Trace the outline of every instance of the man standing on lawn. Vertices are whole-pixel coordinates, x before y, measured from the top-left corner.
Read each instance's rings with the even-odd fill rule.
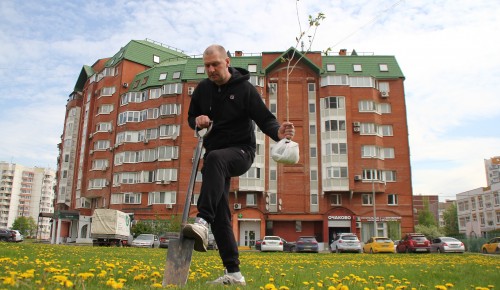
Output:
[[[194,223],[186,225],[183,230],[183,236],[195,239],[194,250],[199,251],[206,251],[208,243],[208,225],[210,224],[216,242],[219,248],[219,253],[226,271],[224,275],[208,283],[213,284],[223,284],[246,285],[245,279],[241,274],[239,266],[240,262],[238,248],[231,222],[231,213],[229,205],[229,196],[230,178],[244,174],[250,168],[254,160],[256,151],[255,124],[268,136],[277,142],[284,138],[292,139],[294,135],[294,125],[289,122],[284,122],[280,125],[276,118],[268,109],[254,86],[249,81],[250,73],[244,69],[231,67],[229,58],[224,47],[215,44],[208,47],[203,54],[204,65],[208,78],[200,82],[193,93],[188,114],[188,121],[191,128],[196,129],[208,128],[212,124],[211,132],[204,138],[203,144],[206,150],[202,170],[203,180],[197,205],[199,213]]]

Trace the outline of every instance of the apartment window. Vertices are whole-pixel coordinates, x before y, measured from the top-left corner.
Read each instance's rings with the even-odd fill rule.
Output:
[[[334,167],[327,167],[326,170],[327,177],[328,179],[343,178],[347,178],[348,176],[348,174],[347,167],[338,167],[332,166]]]
[[[161,169],[157,169],[156,174],[157,180],[155,181],[177,181],[178,175],[178,170],[174,168],[163,168]]]
[[[163,85],[162,90],[162,94],[166,95],[181,94],[182,92],[182,84],[180,83],[171,83],[173,84],[169,84]]]
[[[335,85],[349,85],[349,77],[346,75],[329,75],[331,76],[326,76],[321,78],[321,84],[320,84],[322,87],[326,86]]]
[[[168,73],[160,73],[159,78],[159,80],[166,80]]]
[[[156,63],[160,63],[160,57],[156,55],[153,55],[153,62]]]
[[[310,103],[309,106],[309,113],[315,113],[316,109],[316,107],[314,103]]]
[[[386,64],[379,64],[379,70],[382,72],[387,72],[388,70],[388,65]]]
[[[102,122],[97,124],[96,129],[97,132],[106,132],[110,130],[112,130],[112,124],[109,122]]]
[[[349,81],[350,87],[369,87],[374,88],[375,86],[375,79],[371,77],[364,77],[358,76],[360,77],[349,77]]]
[[[362,197],[362,205],[373,205],[373,198],[372,194],[362,194],[361,199]]]
[[[116,89],[114,86],[112,87],[105,87],[101,89],[100,97],[101,96],[111,96],[115,93]]]
[[[391,125],[381,125],[377,128],[379,129],[379,134],[383,136],[393,136],[393,126]]]
[[[388,194],[388,205],[398,205],[398,196],[395,194]]]
[[[272,181],[276,181],[277,179],[277,171],[273,169],[269,171],[270,176],[270,180]]]
[[[257,204],[257,198],[255,193],[250,193],[246,195],[246,205],[249,206],[256,206]]]
[[[493,194],[494,198],[494,202],[495,206],[500,205],[500,196],[498,192],[496,192]]]
[[[150,119],[157,119],[159,116],[159,108],[150,108],[141,111],[141,115],[140,120],[142,121]]]
[[[171,138],[178,135],[179,129],[179,125],[161,125],[159,129],[160,129],[160,137],[167,138]]]
[[[500,211],[496,211],[496,223],[499,224],[500,224]]]
[[[261,168],[255,167],[251,167],[245,174],[241,176],[242,178],[255,179],[260,179],[261,177]]]
[[[315,92],[316,90],[316,88],[315,83],[308,83],[308,92]]]
[[[318,179],[318,174],[317,170],[311,170],[310,173],[310,177],[311,181],[317,181]]]
[[[175,79],[180,79],[181,75],[181,72],[179,71],[177,71],[173,73],[172,78]]]
[[[106,159],[96,159],[92,161],[92,169],[95,170],[102,170],[107,168],[108,164],[108,160]]]
[[[356,72],[362,72],[362,65],[360,64],[353,64],[353,71]]]
[[[269,107],[271,113],[275,115],[276,115],[277,111],[277,104],[273,103],[271,103],[270,105],[270,109]]]
[[[126,204],[140,204],[141,202],[141,193],[124,193],[123,196],[123,203]]]
[[[94,143],[94,150],[105,150],[109,148],[110,146],[110,141],[108,140],[99,140]]]
[[[310,199],[311,205],[318,205],[318,194],[314,193],[313,193],[310,195]]]
[[[317,148],[313,146],[314,147],[310,147],[310,158],[317,158]]]
[[[332,155],[346,155],[347,153],[347,144],[345,143],[326,143],[325,148],[325,153],[327,156]]]
[[[482,209],[484,205],[483,204],[483,198],[480,196],[478,196],[478,201],[479,209]]]
[[[330,131],[346,131],[345,120],[328,120],[324,123],[325,125],[325,131],[329,132]]]
[[[379,147],[372,145],[362,145],[361,150],[362,159],[363,158],[372,158],[380,156],[380,152],[379,154],[380,149]]]
[[[298,220],[295,222],[295,228],[296,232],[302,232],[302,222]]]
[[[378,88],[380,92],[384,92],[389,93],[390,91],[390,87],[389,82],[379,82],[378,84]]]
[[[328,109],[341,109],[345,108],[345,101],[344,97],[325,97],[324,100],[325,108]]]
[[[153,88],[155,89],[151,89],[149,95],[149,99],[157,99],[161,96],[162,92],[162,89],[160,88]]]
[[[162,161],[167,160],[178,159],[179,147],[177,146],[162,146],[158,147],[158,160]]]
[[[376,125],[373,123],[361,123],[360,129],[360,133],[362,134],[369,135],[375,135],[376,133]]]
[[[203,66],[197,66],[196,71],[197,74],[204,74],[205,72],[205,67]]]
[[[310,124],[309,127],[309,134],[311,135],[315,135],[316,133],[316,125],[314,124]]]
[[[375,112],[377,107],[376,103],[374,101],[368,100],[362,100],[358,102],[358,106],[359,112]]]
[[[381,170],[373,169],[365,169],[363,170],[363,174],[362,176],[363,180],[381,180],[382,171]]]
[[[379,112],[382,114],[390,114],[392,111],[391,104],[387,103],[383,103],[379,104]]]
[[[170,191],[168,192],[149,192],[148,197],[148,205],[157,204],[175,204],[176,202],[176,192],[174,191]]]
[[[386,170],[384,171],[383,172],[383,180],[387,182],[396,182],[396,171]]]
[[[255,64],[249,64],[247,68],[250,73],[256,73],[257,71],[257,65]]]
[[[395,157],[394,148],[383,148],[383,158],[386,159],[394,159]]]
[[[160,107],[160,115],[163,116],[176,115],[180,114],[180,104],[162,104]]]
[[[111,104],[104,104],[106,105],[99,106],[98,109],[98,114],[109,114],[112,110],[113,112],[113,105]]]
[[[336,67],[335,64],[327,64],[326,67],[327,72],[334,72],[336,71]]]
[[[332,194],[330,197],[330,201],[331,205],[342,205],[342,196],[339,194]]]

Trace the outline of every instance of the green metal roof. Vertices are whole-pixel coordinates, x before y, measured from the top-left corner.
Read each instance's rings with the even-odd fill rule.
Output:
[[[277,57],[276,60],[269,64],[265,69],[265,73],[267,73],[283,62],[283,60],[292,57],[293,54],[295,54],[293,57],[297,59],[302,58],[300,61],[305,63],[308,66],[314,71],[319,74],[321,72],[321,68],[319,67],[314,63],[310,61],[307,57],[307,55],[300,52],[293,47],[290,47],[287,51],[283,52],[280,57]]]
[[[322,56],[323,66],[323,74],[343,74],[351,76],[372,76],[378,78],[404,78],[402,71],[397,62],[395,56],[379,56],[371,55],[369,56],[352,55],[348,56]],[[335,64],[336,72],[327,72],[326,70],[327,64]],[[354,72],[353,65],[360,64],[363,70],[359,72]],[[388,71],[380,71],[379,64],[386,64],[388,68]]]
[[[158,64],[154,62],[154,56],[159,56],[160,63],[168,59],[182,57],[187,57],[187,55],[182,52],[178,50],[161,45],[151,41],[145,40],[131,40],[127,45],[123,47],[110,59],[106,62],[105,66],[110,67],[115,65],[119,62],[124,59],[151,67]]]
[[[74,91],[78,92],[82,92],[86,81],[87,81],[87,79],[95,73],[91,66],[87,66],[89,65],[84,65],[80,73],[74,88]]]

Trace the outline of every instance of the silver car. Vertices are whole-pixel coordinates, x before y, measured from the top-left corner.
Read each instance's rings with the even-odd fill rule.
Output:
[[[362,251],[362,247],[360,242],[356,235],[352,233],[341,233],[337,235],[333,241],[330,246],[330,251],[333,252],[339,253],[344,252],[352,252],[361,253]]]
[[[160,241],[158,236],[153,234],[141,234],[136,238],[132,241],[131,246],[134,247],[142,247],[155,248],[159,248],[160,244]]]
[[[459,240],[451,237],[439,237],[433,239],[431,245],[431,252],[446,253],[464,253],[465,251],[465,247],[463,243]]]

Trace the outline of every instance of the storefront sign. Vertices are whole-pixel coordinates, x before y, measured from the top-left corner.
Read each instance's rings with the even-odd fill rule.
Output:
[[[385,222],[392,221],[399,221],[403,218],[399,217],[376,217],[376,221],[381,221]],[[359,217],[361,221],[365,221],[371,222],[369,221],[373,222],[373,216],[371,217]]]
[[[350,220],[353,218],[350,216],[328,216],[328,220]]]

